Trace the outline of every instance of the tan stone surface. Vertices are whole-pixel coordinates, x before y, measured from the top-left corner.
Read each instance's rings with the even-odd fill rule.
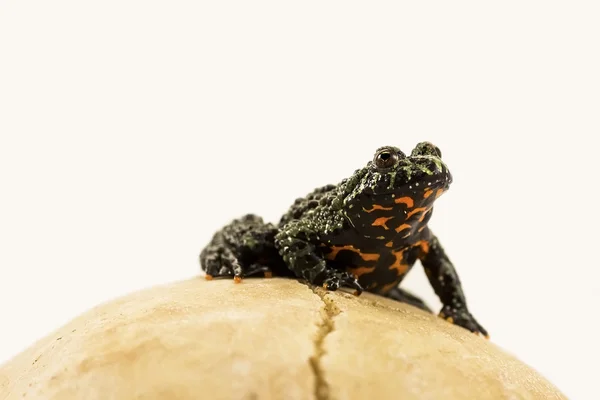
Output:
[[[134,399],[274,399],[285,392],[285,399],[307,399],[312,395],[314,378],[307,360],[314,351],[313,340],[322,303],[309,288],[290,280],[254,280],[237,286],[230,281],[205,282],[202,278],[149,289],[100,306],[78,318],[16,357],[0,370],[0,399],[16,399],[26,395],[26,399],[83,399],[87,400]]]
[[[325,380],[329,383],[331,399],[365,399],[370,398],[389,399],[400,398],[404,400],[423,399],[566,399],[555,387],[531,368],[483,338],[451,324],[435,316],[385,298],[367,295],[359,299],[349,294],[326,294],[324,290],[318,290],[323,299],[333,300],[337,308],[336,315],[332,315],[333,330],[326,338],[324,343],[327,353],[322,359]]]
[[[565,399],[553,386],[533,370],[485,340],[411,307],[367,294],[357,298],[344,292],[326,293],[319,289],[314,292],[296,281],[283,279],[249,279],[240,284],[219,280],[207,282],[200,278],[147,289],[96,307],[35,344],[0,368],[0,400],[25,399],[84,399],[88,400],[173,399],[362,399]]]

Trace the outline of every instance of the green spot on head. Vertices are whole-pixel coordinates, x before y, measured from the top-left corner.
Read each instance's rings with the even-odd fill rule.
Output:
[[[438,157],[432,157],[432,160],[436,165],[439,170],[439,171],[443,171],[443,165],[441,161]]]
[[[245,246],[251,249],[255,247],[256,247],[257,243],[253,237],[251,236],[246,236],[243,241],[244,246]]]
[[[428,175],[433,175],[433,172],[426,167],[425,166],[417,165],[419,169]]]
[[[396,177],[396,171],[393,171],[389,173],[390,177],[390,183],[388,187],[388,189],[392,189],[394,186],[395,181]]]

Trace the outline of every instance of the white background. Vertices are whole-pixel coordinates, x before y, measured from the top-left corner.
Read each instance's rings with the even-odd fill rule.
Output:
[[[409,151],[420,140],[431,140],[441,148],[456,180],[452,189],[439,200],[431,225],[459,270],[472,311],[491,334],[493,341],[536,368],[573,399],[600,398],[597,384],[600,287],[598,252],[598,146],[600,98],[600,13],[593,1],[415,2],[360,2],[102,1],[5,1],[0,2],[0,269],[0,363],[91,306],[139,288],[197,275],[197,255],[214,231],[232,218],[251,211],[275,222],[295,198],[322,184],[338,182],[368,161],[378,146],[391,144]],[[439,306],[419,266],[407,278],[407,287]]]

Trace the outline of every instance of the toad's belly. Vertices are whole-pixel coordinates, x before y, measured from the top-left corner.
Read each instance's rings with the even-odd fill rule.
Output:
[[[397,286],[402,280],[415,263],[418,255],[418,248],[414,246],[410,246],[397,249],[380,248],[380,249],[365,249],[358,248],[353,245],[337,245],[335,246],[322,246],[323,254],[324,258],[333,266],[339,270],[344,270],[349,272],[356,276],[359,282],[364,289],[371,292],[380,293],[385,293]]]

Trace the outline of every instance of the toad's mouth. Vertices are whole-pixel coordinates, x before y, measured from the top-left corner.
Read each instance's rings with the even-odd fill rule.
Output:
[[[345,202],[351,212],[361,213],[361,211],[375,217],[384,217],[394,214],[397,221],[400,214],[407,218],[417,211],[428,211],[432,206],[436,199],[446,192],[449,187],[444,180],[436,183],[430,182],[424,183],[420,180],[418,185],[409,183],[403,186],[382,192],[373,192],[363,191],[347,198]]]

